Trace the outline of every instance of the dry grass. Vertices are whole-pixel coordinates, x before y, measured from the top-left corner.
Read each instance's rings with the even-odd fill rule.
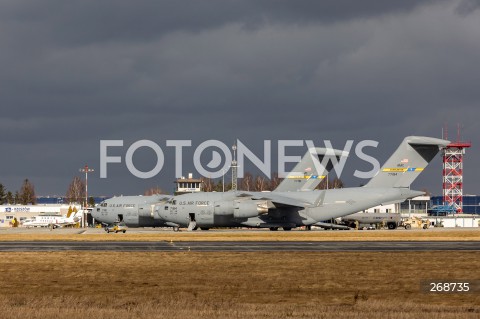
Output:
[[[262,305],[257,304],[243,305],[237,304],[233,301],[213,301],[205,302],[192,298],[179,298],[171,297],[164,299],[149,299],[139,303],[135,302],[112,300],[101,302],[93,302],[87,298],[74,299],[70,298],[43,298],[32,300],[22,298],[15,300],[13,306],[7,304],[12,302],[12,298],[0,298],[2,318],[8,319],[13,318],[67,318],[71,319],[98,318],[149,318],[169,318],[173,319],[194,318],[233,318],[237,319],[250,318],[298,318],[327,319],[333,318],[372,319],[382,319],[386,318],[397,319],[452,319],[460,318],[477,319],[479,315],[478,307],[470,307],[423,305],[413,302],[404,303],[398,302],[388,303],[362,300],[353,305],[327,305],[311,303],[300,306],[279,304],[279,305],[268,304]]]
[[[480,314],[480,297],[478,293],[444,295],[421,292],[420,282],[425,279],[480,279],[477,270],[480,265],[480,252],[368,252],[282,253],[278,252],[260,253],[196,253],[192,252],[172,253],[78,252],[16,253],[0,253],[0,295],[0,312],[2,318],[82,318],[86,317],[111,318],[316,318],[478,318]]]
[[[152,231],[136,233],[131,229],[125,234],[108,234],[101,230],[89,230],[85,233],[77,234],[82,230],[55,230],[51,231],[43,230],[23,230],[20,234],[13,231],[0,231],[0,241],[47,241],[51,240],[68,241],[184,241],[374,241],[378,240],[391,241],[480,241],[480,228],[477,229],[452,229],[408,230],[410,231],[401,230],[391,231],[387,230],[365,231],[311,231],[271,232],[267,230],[248,230],[220,231],[216,230],[188,232],[158,231]]]

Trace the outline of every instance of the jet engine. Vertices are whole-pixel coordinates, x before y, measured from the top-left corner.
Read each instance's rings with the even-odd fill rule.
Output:
[[[264,214],[268,213],[269,208],[274,207],[272,203],[266,200],[246,200],[240,201],[238,200],[234,202],[234,209],[233,214],[235,218],[246,218],[255,217]]]

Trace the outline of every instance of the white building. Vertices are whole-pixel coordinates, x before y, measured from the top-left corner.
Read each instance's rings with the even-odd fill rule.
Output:
[[[39,215],[66,215],[70,207],[74,208],[75,206],[78,210],[82,209],[80,205],[53,204],[47,204],[43,205],[0,205],[0,227],[11,227],[11,222],[16,218],[20,223],[24,220],[31,217]]]
[[[402,218],[417,217],[430,220],[431,226],[437,226],[442,225],[447,228],[454,227],[480,227],[480,215],[457,214],[452,216],[439,217],[433,216],[428,216],[428,210],[430,207],[430,196],[418,196],[416,197],[401,203],[376,206],[363,211],[366,213],[400,213]]]
[[[187,193],[196,192],[201,192],[202,190],[202,185],[203,183],[201,179],[194,179],[192,173],[189,173],[188,178],[182,177],[176,180],[175,182],[176,186],[175,195],[183,194]]]
[[[476,227],[476,228],[480,227],[480,217],[476,214],[472,215],[468,214],[457,214],[450,216],[429,216],[428,219],[432,226],[441,226],[447,228],[472,227]]]
[[[430,200],[430,196],[418,196],[416,197],[401,203],[383,205],[379,205],[365,210],[362,212],[371,213],[400,213],[404,216],[408,217],[409,213],[411,216],[418,215],[426,215],[429,206]]]

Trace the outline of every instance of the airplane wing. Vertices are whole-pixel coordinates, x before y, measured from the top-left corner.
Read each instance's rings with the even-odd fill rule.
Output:
[[[285,206],[291,206],[304,208],[309,207],[317,207],[323,204],[323,202],[325,195],[325,191],[321,191],[314,201],[312,202],[285,196],[274,193],[276,192],[260,193],[252,193],[244,192],[237,195],[240,197],[250,197],[255,200],[267,200],[277,207],[282,205]]]

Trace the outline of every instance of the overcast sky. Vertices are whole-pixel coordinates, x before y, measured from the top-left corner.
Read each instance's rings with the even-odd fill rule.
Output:
[[[472,141],[473,147],[466,153],[464,193],[480,194],[479,152],[480,88],[480,2],[471,0],[457,1],[261,1],[233,0],[197,1],[48,0],[40,1],[6,0],[0,2],[0,125],[2,158],[0,180],[11,192],[19,189],[23,179],[30,178],[38,195],[64,195],[71,180],[86,163],[96,170],[89,177],[89,190],[92,195],[141,194],[149,187],[158,186],[171,193],[175,176],[174,148],[165,146],[167,140],[192,140],[192,146],[184,149],[183,172],[198,174],[193,168],[192,153],[199,144],[212,138],[230,146],[238,138],[262,159],[264,140],[272,140],[272,167],[276,170],[276,146],[279,139],[313,140],[318,146],[323,146],[323,140],[331,140],[335,148],[343,148],[347,140],[354,140],[354,145],[365,139],[379,141],[378,147],[364,150],[383,163],[406,135],[441,136],[443,126],[448,122],[450,139],[457,139],[457,122],[462,126],[462,139]],[[132,175],[125,166],[125,153],[131,144],[142,139],[153,140],[165,152],[165,166],[155,178],[141,179]],[[439,155],[413,185],[417,189],[426,188],[435,194],[441,194],[441,161]],[[108,164],[108,178],[100,179],[100,140],[124,140],[124,147],[111,148],[108,154],[122,156],[122,164]],[[156,156],[152,150],[141,147],[132,158],[139,170],[148,171],[156,164]],[[349,187],[363,182],[351,176],[356,167],[368,170],[371,166],[352,155],[341,177]],[[292,147],[287,151],[293,155],[302,155],[306,148]]]

